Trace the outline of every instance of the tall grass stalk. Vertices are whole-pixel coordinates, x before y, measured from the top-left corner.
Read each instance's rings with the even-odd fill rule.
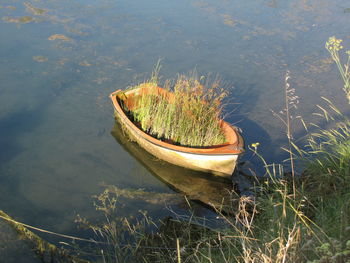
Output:
[[[286,126],[286,133],[288,141],[288,149],[290,161],[292,178],[293,189],[293,193],[294,197],[296,193],[295,184],[295,166],[294,159],[292,151],[292,147],[293,143],[292,140],[293,138],[292,133],[291,120],[291,116],[290,107],[296,107],[296,102],[298,98],[294,93],[295,93],[295,89],[291,89],[290,86],[289,82],[290,76],[290,72],[288,71],[286,72],[285,81],[285,106],[286,118],[285,122]]]
[[[344,83],[344,90],[347,97],[349,104],[350,102],[350,71],[349,66],[350,68],[350,49],[345,52],[347,55],[346,63],[342,65],[341,59],[339,55],[339,51],[344,47],[341,45],[342,41],[343,40],[335,38],[334,36],[329,38],[325,45],[325,47],[329,52],[330,53],[333,60],[336,64],[340,73],[341,76]]]
[[[297,108],[297,104],[299,103],[299,97],[295,93],[295,89],[291,87],[289,82],[290,80],[290,73],[288,69],[285,75],[284,96],[284,100],[285,104],[284,109],[277,113],[272,110],[272,112],[277,118],[281,120],[285,127],[288,144],[287,148],[281,148],[288,152],[289,156],[288,160],[290,164],[291,170],[293,190],[294,197],[296,193],[295,182],[295,160],[293,151],[294,147],[292,123],[293,117],[291,113],[292,110]]]

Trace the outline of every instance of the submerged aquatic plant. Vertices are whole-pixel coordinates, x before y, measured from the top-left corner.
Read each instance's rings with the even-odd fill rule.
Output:
[[[148,133],[157,138],[170,141],[185,146],[191,146],[198,147],[216,145],[225,143],[226,138],[221,126],[222,102],[223,98],[227,96],[227,92],[220,87],[218,79],[212,82],[205,81],[205,77],[198,77],[194,72],[191,76],[179,75],[173,83],[169,80],[165,81],[164,88],[165,92],[158,91],[158,75],[159,65],[157,65],[151,79],[132,88],[141,88],[143,91],[138,99],[135,109],[131,110],[132,117],[138,122],[143,130]]]
[[[341,59],[339,55],[339,51],[344,48],[341,44],[343,40],[335,38],[334,36],[329,38],[325,45],[326,49],[328,50],[331,55],[332,58],[336,64],[341,75],[342,79],[344,83],[344,90],[346,94],[349,103],[350,105],[350,73],[349,69],[350,65],[350,49],[345,52],[347,55],[347,59],[345,64],[342,64]]]

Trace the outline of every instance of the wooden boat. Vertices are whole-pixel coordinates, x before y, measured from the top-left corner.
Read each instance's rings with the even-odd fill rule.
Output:
[[[137,104],[135,103],[143,93],[152,94],[159,96],[167,96],[171,99],[172,94],[159,87],[140,87],[124,91],[118,90],[110,94],[111,99],[115,110],[115,115],[127,132],[130,138],[134,140],[147,151],[158,158],[166,161],[170,163],[190,169],[205,172],[224,177],[230,177],[234,171],[239,155],[243,153],[244,140],[238,132],[236,128],[224,121],[220,122],[225,135],[227,142],[223,144],[206,147],[188,147],[172,144],[155,138],[146,133],[139,128],[129,118],[122,108],[121,101],[129,110],[133,110]]]

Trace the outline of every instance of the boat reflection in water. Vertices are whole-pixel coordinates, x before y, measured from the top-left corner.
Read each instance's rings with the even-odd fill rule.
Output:
[[[210,175],[205,173],[187,169],[179,166],[174,165],[156,158],[138,145],[138,144],[130,139],[118,121],[116,121],[111,133],[121,146],[127,151],[140,163],[156,177],[165,183],[174,190],[185,195],[190,200],[198,201],[217,210],[228,213],[231,212],[233,203],[238,199],[238,195],[233,190],[233,185],[231,180]]]

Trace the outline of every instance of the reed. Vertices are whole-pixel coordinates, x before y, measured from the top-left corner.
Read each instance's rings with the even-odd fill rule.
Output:
[[[185,146],[199,147],[216,145],[225,143],[225,136],[221,128],[222,100],[227,96],[227,92],[221,87],[218,79],[212,82],[206,81],[204,77],[200,78],[194,73],[189,76],[179,75],[175,81],[165,80],[164,89],[166,92],[173,93],[172,97],[156,91],[158,85],[157,80],[157,73],[153,73],[153,78],[138,85],[132,88],[139,88],[151,90],[150,92],[142,92],[138,100],[137,105],[134,110],[130,111],[134,120],[138,122],[143,130],[156,138],[173,142],[173,143]]]

